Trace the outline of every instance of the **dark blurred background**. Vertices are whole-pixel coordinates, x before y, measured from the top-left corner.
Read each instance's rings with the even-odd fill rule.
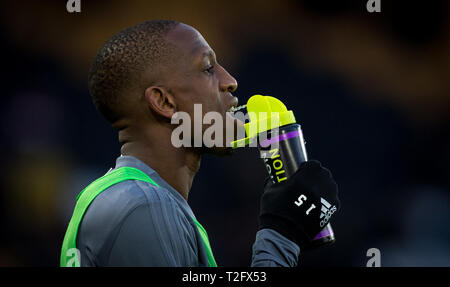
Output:
[[[0,266],[58,265],[60,247],[78,192],[114,165],[119,149],[116,134],[96,111],[87,90],[87,72],[100,46],[113,34],[129,26],[151,19],[174,19],[192,25],[201,32],[218,55],[218,60],[239,82],[237,93],[241,104],[256,93],[278,97],[293,111],[304,132],[309,157],[319,160],[332,171],[339,186],[342,209],[332,224],[338,240],[332,246],[301,255],[300,266],[366,266],[366,251],[373,247],[380,249],[382,266],[450,266],[450,6],[448,1],[381,1],[381,13],[367,13],[366,0],[342,1],[329,0],[281,1],[145,1],[93,1],[81,0],[81,13],[67,13],[65,1],[1,1],[2,86],[0,113],[1,150],[0,233]],[[198,219],[208,231],[217,262],[221,266],[249,266],[257,224],[258,207],[266,172],[257,150],[244,149],[227,158],[205,156],[189,197],[189,202]]]

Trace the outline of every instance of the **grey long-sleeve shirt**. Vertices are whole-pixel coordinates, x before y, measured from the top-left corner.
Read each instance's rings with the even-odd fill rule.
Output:
[[[127,166],[136,168],[144,172],[160,186],[158,187],[146,182],[130,180],[119,183],[108,188],[95,198],[87,210],[78,229],[77,244],[81,256],[80,261],[80,266],[208,266],[206,251],[198,229],[193,219],[194,215],[186,200],[172,187],[167,183],[150,167],[135,157],[129,156],[120,156],[116,162],[116,168]],[[251,266],[280,266],[291,267],[296,266],[300,250],[297,245],[272,229],[262,229],[256,235],[256,239],[253,245],[253,253]]]

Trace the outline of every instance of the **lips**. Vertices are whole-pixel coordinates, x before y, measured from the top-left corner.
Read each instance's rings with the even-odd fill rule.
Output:
[[[246,133],[245,132],[245,127],[244,125],[246,121],[246,118],[248,118],[247,114],[246,105],[242,105],[240,106],[234,105],[226,112],[226,116],[227,120],[233,122],[232,126],[233,126],[232,132],[233,138],[233,140],[237,140],[245,137]],[[232,146],[231,143],[226,143],[230,146]],[[231,132],[227,130],[227,133]]]
[[[226,122],[229,122],[228,123],[232,122],[232,129],[231,131],[227,129],[226,130],[227,134],[231,132],[232,136],[233,139],[236,140],[245,137],[245,126],[244,128],[246,114],[247,116],[246,104],[238,106],[238,99],[234,96],[233,99],[232,103],[230,107],[226,112]],[[226,143],[230,144],[231,147],[231,143]],[[227,139],[229,138],[228,136]]]

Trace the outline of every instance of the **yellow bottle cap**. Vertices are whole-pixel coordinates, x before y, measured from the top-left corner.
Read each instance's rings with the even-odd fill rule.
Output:
[[[291,124],[296,122],[293,112],[290,110],[288,111],[285,105],[279,100],[270,96],[254,95],[247,101],[247,110],[250,121],[244,125],[246,136],[245,138],[234,141],[231,144],[232,148],[244,147],[252,143],[259,133],[265,132],[285,125]]]

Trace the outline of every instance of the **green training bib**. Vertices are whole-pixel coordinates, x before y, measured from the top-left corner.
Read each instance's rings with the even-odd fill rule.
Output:
[[[130,167],[121,167],[110,172],[99,178],[83,189],[77,197],[76,205],[65,235],[62,247],[60,259],[60,267],[80,267],[80,254],[76,246],[76,242],[78,229],[85,212],[94,199],[102,192],[111,186],[120,182],[128,180],[136,180],[148,182],[158,187],[160,186],[155,182],[146,174],[138,169]],[[194,218],[192,218],[196,224],[198,230],[200,234],[206,250],[207,258],[209,267],[217,267],[212,251],[206,231],[200,223]]]

